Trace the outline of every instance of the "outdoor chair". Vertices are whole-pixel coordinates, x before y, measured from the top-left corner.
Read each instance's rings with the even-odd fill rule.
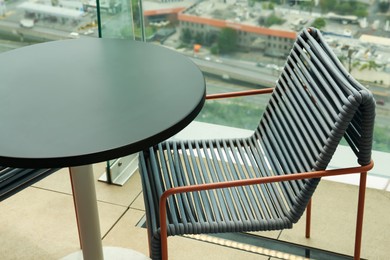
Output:
[[[8,198],[38,181],[60,169],[32,169],[16,168],[4,167],[0,166],[0,202]]]
[[[373,166],[371,155],[375,110],[375,102],[371,93],[348,74],[316,28],[304,29],[298,36],[274,88],[224,94],[208,95],[208,99],[222,98],[252,94],[273,93],[258,125],[252,136],[245,138],[205,140],[169,140],[140,152],[139,167],[142,180],[150,254],[152,259],[168,259],[167,236],[194,234],[278,230],[291,228],[300,219],[306,208],[306,237],[310,237],[310,224],[311,198],[322,176],[360,173],[360,180],[354,258],[359,260],[360,256],[365,190],[367,173]],[[343,136],[356,156],[357,164],[350,168],[326,170],[328,165]]]

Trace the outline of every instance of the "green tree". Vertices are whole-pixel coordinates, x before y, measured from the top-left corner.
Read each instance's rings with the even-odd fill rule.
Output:
[[[355,68],[359,67],[361,63],[359,62],[361,61],[353,61],[351,64],[351,71],[354,67]]]
[[[187,43],[191,43],[192,39],[192,35],[190,30],[187,28],[183,28],[181,31],[181,33],[180,38],[182,42]]]
[[[320,29],[326,26],[326,22],[324,18],[320,17],[318,18],[316,18],[311,25],[312,26],[318,29]]]
[[[375,126],[374,131],[374,141],[373,148],[376,150],[387,152],[390,152],[390,137],[389,132],[390,134],[390,129],[389,127]]]
[[[345,15],[350,15],[352,14],[359,17],[366,17],[368,14],[368,5],[363,3],[361,3],[355,0],[346,1],[338,0],[320,0],[319,5],[322,13],[330,12],[334,12],[338,14]]]
[[[319,3],[320,8],[322,13],[328,12],[334,9],[334,8],[337,4],[337,0],[320,0]]]
[[[265,26],[269,27],[275,24],[282,24],[286,21],[285,20],[273,14],[268,17],[267,18],[265,21]]]
[[[202,33],[198,32],[198,34],[197,32],[194,38],[195,43],[200,44],[202,44],[203,46],[204,42],[204,38]]]
[[[313,0],[306,0],[308,1],[303,1],[299,3],[300,7],[301,8],[307,10],[311,13],[315,5],[315,1]]]
[[[368,62],[363,64],[360,68],[359,70],[361,71],[366,69],[371,70],[375,70],[381,66],[379,65],[373,60],[369,60]]]
[[[218,39],[218,47],[220,52],[223,53],[227,53],[235,51],[237,47],[237,42],[238,36],[237,31],[231,28],[223,28],[220,32]]]
[[[380,12],[385,13],[389,10],[390,4],[390,2],[385,0],[379,0],[378,3],[378,8]]]
[[[359,17],[367,17],[368,15],[368,10],[365,8],[358,8],[353,12],[354,14],[355,15]]]
[[[350,14],[352,10],[352,6],[351,6],[350,2],[342,2],[337,5],[336,6],[337,13],[345,15],[346,14]]]
[[[204,35],[204,43],[202,44],[209,46],[210,46],[217,42],[218,38],[218,34],[214,32],[209,32]]]
[[[216,43],[215,43],[211,46],[210,51],[213,55],[218,55],[220,53],[218,44]]]
[[[122,38],[126,39],[130,39],[132,37],[133,33],[132,28],[128,26],[124,26],[126,27],[122,27],[121,31],[120,29],[120,34]]]
[[[131,1],[132,9],[133,20],[135,24],[135,25],[139,27],[140,25],[140,17],[139,4],[138,0],[133,0]]]

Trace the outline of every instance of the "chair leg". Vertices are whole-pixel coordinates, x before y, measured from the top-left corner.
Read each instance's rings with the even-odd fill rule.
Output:
[[[360,259],[361,249],[362,234],[363,220],[364,209],[365,199],[366,181],[367,177],[367,172],[364,172],[360,174],[359,195],[358,200],[357,219],[356,226],[355,241],[354,256],[354,260],[356,260]]]
[[[311,224],[311,210],[312,198],[311,198],[307,206],[306,211],[306,229],[305,236],[306,238],[310,238]]]

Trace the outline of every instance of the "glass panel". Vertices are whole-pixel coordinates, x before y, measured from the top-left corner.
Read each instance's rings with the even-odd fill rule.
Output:
[[[369,5],[363,1],[281,1],[277,0],[267,1],[256,0],[244,1],[227,0],[223,1],[209,0],[197,2],[181,1],[144,2],[145,23],[147,30],[154,33],[147,39],[157,44],[162,44],[188,56],[200,67],[207,77],[207,89],[209,93],[250,88],[272,87],[277,79],[297,33],[305,27],[313,26],[321,29],[344,65],[356,79],[373,91],[378,104],[375,137],[375,149],[390,152],[390,62],[390,28],[389,3],[381,0]],[[253,129],[253,124],[244,122],[258,122],[261,112],[248,112],[254,108],[262,107],[265,102],[261,99],[254,103],[252,98],[241,98],[228,101],[208,101],[197,120],[238,127],[238,122],[223,114],[230,108],[228,114],[238,116],[243,123],[240,127]],[[234,113],[239,107],[244,108],[245,113],[238,115]]]
[[[96,12],[97,18],[96,20],[101,23],[101,36],[105,38],[136,39],[142,39],[142,34],[141,25],[142,23],[140,13],[141,9],[141,5],[140,1],[136,0],[102,0],[97,2],[100,7],[100,12]]]
[[[44,41],[93,36],[111,37],[130,39],[143,39],[172,48],[190,57],[198,64],[207,76],[208,92],[215,92],[225,91],[234,85],[238,89],[272,86],[279,74],[280,67],[284,64],[285,55],[289,52],[295,34],[305,27],[312,26],[321,28],[339,57],[351,74],[373,91],[377,101],[377,119],[375,133],[375,150],[390,151],[390,64],[390,21],[388,1],[375,1],[371,6],[361,1],[281,1],[277,0],[267,1],[236,1],[232,0],[220,1],[211,0],[198,2],[190,1],[144,1],[141,9],[141,0],[105,0],[99,3],[100,8],[98,13],[96,1],[78,0],[0,0],[0,52]],[[199,115],[204,118],[210,118],[211,123],[224,117],[217,114],[213,117]],[[246,98],[230,102],[238,102],[248,106]],[[257,121],[258,113],[247,113],[253,116],[253,122]],[[230,125],[230,120],[227,120],[219,123]],[[204,114],[209,110],[208,105],[204,108]],[[145,18],[145,31],[142,26]],[[100,32],[97,24],[101,23]]]
[[[142,6],[141,1],[135,0],[98,0],[95,5],[90,7],[95,10],[95,19],[100,29],[98,32],[99,37],[106,38],[110,38],[136,40],[143,40],[143,16],[139,15],[142,13]],[[137,153],[126,157],[110,160],[106,162],[106,173],[101,176],[99,180],[107,182],[112,184],[123,185],[134,172],[134,170],[138,165],[137,160]]]
[[[100,3],[93,0],[41,0],[35,1],[29,0],[25,1],[5,0],[0,0],[0,52],[32,44],[46,41],[85,37],[96,37],[100,36],[109,38],[140,39],[142,34],[140,2],[139,0],[104,0]],[[100,5],[100,9],[96,8]],[[99,30],[99,22],[101,25]]]
[[[96,10],[89,9],[87,4],[80,0],[48,0],[28,1],[0,0],[0,51],[5,51],[36,43],[55,40],[68,39],[92,36],[97,36]]]
[[[136,0],[105,0],[98,2],[91,0],[44,0],[30,1],[0,0],[0,52],[6,51],[32,44],[48,41],[66,39],[72,39],[84,37],[106,37],[104,38],[142,39],[142,21],[140,1]],[[110,169],[118,160],[109,161],[106,169]]]
[[[225,99],[212,100],[208,100],[205,104],[201,112],[195,120],[197,121],[229,126],[239,128],[254,130],[257,126],[270,96],[271,95],[266,94],[264,95],[258,95]],[[231,82],[215,77],[207,75],[206,77],[207,87],[207,93],[219,93],[237,91],[242,91],[256,88],[254,84]]]

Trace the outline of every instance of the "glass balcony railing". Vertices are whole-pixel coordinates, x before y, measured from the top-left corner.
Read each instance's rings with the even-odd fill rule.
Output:
[[[258,0],[242,1],[196,1],[192,0],[174,1],[134,0],[130,1],[116,0],[91,1],[81,0],[0,0],[0,52],[44,41],[85,37],[99,37],[120,38],[132,40],[143,40],[163,45],[189,56],[205,73],[207,80],[207,88],[209,93],[248,88],[258,88],[270,86],[275,82],[296,34],[304,27],[313,26],[320,28],[339,57],[351,74],[363,84],[372,90],[377,100],[377,118],[375,132],[374,150],[390,152],[390,65],[390,19],[388,15],[389,5],[387,1],[376,1],[370,5],[362,1],[262,1]],[[209,102],[196,120],[250,129],[255,127],[266,100],[250,97],[221,102]],[[227,114],[231,115],[229,119],[225,118]],[[328,3],[335,2],[334,6]]]
[[[362,1],[259,1],[255,0],[241,1],[196,1],[190,0],[176,1],[134,0],[130,1],[116,0],[0,0],[0,51],[5,51],[40,42],[54,40],[85,37],[96,37],[119,38],[133,40],[143,40],[168,47],[189,56],[205,73],[207,81],[207,91],[211,93],[251,88],[270,87],[276,81],[296,34],[304,27],[313,26],[321,29],[345,66],[355,78],[373,91],[377,101],[377,115],[374,150],[390,152],[390,29],[389,4],[385,1],[377,1],[372,4],[367,4]],[[249,129],[256,127],[267,97],[250,97],[226,101],[208,102],[196,120]],[[332,6],[328,2],[335,2]]]
[[[279,74],[296,34],[304,27],[313,26],[321,29],[345,66],[355,78],[373,91],[377,101],[377,116],[374,140],[374,150],[390,153],[390,50],[389,5],[380,0],[371,5],[353,1],[347,3],[330,6],[327,1],[298,1],[294,2],[276,1],[194,1],[190,0],[174,1],[134,0],[130,1],[116,0],[93,1],[81,0],[0,0],[0,51],[6,51],[27,45],[45,41],[86,37],[118,38],[132,40],[142,40],[165,46],[190,57],[202,70],[206,77],[208,93],[213,93],[255,88],[272,87]],[[248,129],[254,129],[268,100],[267,95],[226,100],[208,101],[196,121]],[[107,172],[111,173],[111,177],[120,179],[125,163],[119,160],[107,161]],[[132,161],[136,158],[125,158],[124,161]],[[101,175],[103,181],[110,178]],[[387,177],[390,173],[382,173]]]

